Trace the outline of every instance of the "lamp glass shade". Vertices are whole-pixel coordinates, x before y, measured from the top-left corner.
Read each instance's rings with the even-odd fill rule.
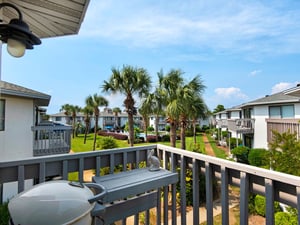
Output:
[[[13,39],[8,39],[7,42],[7,50],[9,53],[11,55],[15,57],[22,57],[25,53],[26,45],[21,42],[17,40]]]

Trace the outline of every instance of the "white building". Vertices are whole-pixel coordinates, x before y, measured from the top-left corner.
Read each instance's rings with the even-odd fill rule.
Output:
[[[49,95],[10,83],[4,81],[0,81],[0,153],[0,161],[22,159],[33,156],[34,142],[34,133],[31,128],[39,124],[40,118],[40,107],[48,106],[51,97]]]
[[[298,84],[296,87],[274,94],[265,96],[265,97],[254,100],[231,109],[228,109],[215,115],[216,123],[218,128],[222,127],[227,129],[232,135],[232,137],[242,138],[243,144],[252,148],[263,148],[268,149],[268,146],[271,141],[273,136],[272,131],[275,130],[281,133],[289,131],[292,132],[296,132],[300,139],[300,126],[299,122],[300,116],[300,87]]]

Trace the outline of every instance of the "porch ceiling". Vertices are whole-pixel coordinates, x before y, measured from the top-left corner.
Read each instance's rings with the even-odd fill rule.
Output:
[[[13,4],[21,10],[23,16],[23,20],[29,25],[31,31],[40,38],[44,38],[68,35],[77,34],[83,21],[89,2],[89,0],[0,0],[0,3],[9,3]],[[5,23],[9,23],[12,18],[18,18],[17,12],[13,8],[9,7],[3,7],[0,11],[0,17]]]

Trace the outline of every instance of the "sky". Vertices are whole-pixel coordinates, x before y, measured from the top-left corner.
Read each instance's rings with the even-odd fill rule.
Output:
[[[70,36],[42,39],[42,45],[35,46],[33,50],[26,51],[25,55],[21,58],[12,58],[6,51],[6,46],[2,45],[2,58],[1,79],[9,82],[51,95],[51,100],[47,110],[48,114],[58,113],[62,105],[69,104],[85,107],[85,98],[96,93],[105,97],[109,102],[109,108],[119,107],[123,109],[124,96],[104,93],[101,88],[105,80],[110,79],[112,66],[121,69],[125,65],[145,68],[151,76],[153,88],[157,83],[157,74],[161,69],[166,74],[172,69],[182,69],[186,83],[198,74],[206,87],[202,97],[211,111],[220,103],[226,108],[230,108],[285,89],[296,86],[300,81],[300,0],[208,0],[132,0],[128,1],[120,0],[91,0],[81,27],[79,34]]]

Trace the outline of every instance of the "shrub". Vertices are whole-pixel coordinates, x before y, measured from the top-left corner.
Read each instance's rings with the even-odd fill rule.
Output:
[[[154,131],[154,127],[153,126],[149,126],[147,129],[147,131],[151,131],[150,132]]]
[[[98,130],[98,135],[103,136],[109,136],[114,138],[118,140],[127,140],[128,138],[128,136],[127,135],[113,132],[99,131]]]
[[[291,216],[289,213],[285,212],[279,212],[275,213],[275,225],[285,225],[287,224],[292,225],[296,225],[298,224],[297,217]]]
[[[170,125],[166,125],[165,128],[166,131],[169,132],[170,132]]]
[[[246,164],[250,163],[248,161],[248,155],[250,150],[251,149],[245,146],[239,146],[237,147],[233,149],[232,149],[231,153],[236,157],[238,162],[244,163]]]
[[[147,135],[147,142],[152,143],[157,142],[156,136],[154,135]]]
[[[8,204],[6,201],[5,203],[1,204],[0,205],[0,225],[5,225],[9,224],[9,219]]]
[[[186,130],[185,133],[186,137],[192,137],[193,135],[193,131],[189,129],[190,130]]]
[[[193,204],[193,179],[192,170],[190,169],[186,169],[185,174],[186,172],[186,180],[185,178],[186,186],[186,192],[185,190],[186,196],[186,202],[187,206],[192,206]],[[205,175],[201,174],[199,174],[199,190],[200,188],[201,192],[199,192],[199,202],[201,203],[205,203],[206,201],[206,188]],[[217,181],[216,178],[213,182],[213,198],[215,199],[219,198],[219,190]],[[181,182],[179,181],[177,184],[177,201],[180,201],[180,184]],[[180,168],[177,168],[178,173],[180,174]],[[179,178],[180,179],[180,175]]]
[[[118,146],[116,141],[113,137],[109,136],[105,137],[104,137],[99,140],[99,148],[102,149],[108,149],[117,148]]]
[[[164,142],[170,142],[170,135],[164,135],[161,137],[161,141]]]
[[[255,206],[255,210],[258,215],[265,217],[266,213],[266,201],[265,197],[260,195],[256,195],[255,200],[254,198]],[[281,210],[279,203],[280,202],[274,202],[274,212],[277,213],[275,212],[280,212]]]
[[[230,140],[230,145],[231,149],[233,149],[237,147],[237,143],[235,142],[237,142],[237,138],[233,137],[231,137]],[[242,144],[242,140],[240,139],[238,139],[238,146]]]
[[[269,168],[270,163],[269,159],[270,155],[269,157],[270,152],[265,149],[250,149],[250,151],[248,157],[249,164],[254,166],[266,168]]]

